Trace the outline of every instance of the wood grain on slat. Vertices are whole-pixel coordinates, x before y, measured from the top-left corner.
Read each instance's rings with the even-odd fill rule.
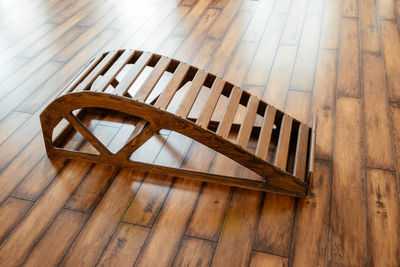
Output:
[[[197,121],[196,120],[196,124],[206,129],[212,116],[219,99],[220,96],[225,83],[222,79],[217,78],[214,82],[206,102]]]
[[[268,150],[275,119],[276,112],[275,108],[269,105],[268,105],[266,109],[264,114],[264,118],[261,130],[259,139],[257,144],[256,155],[261,158],[265,160],[266,160],[268,154]]]
[[[96,66],[83,80],[74,90],[74,92],[77,92],[85,90],[92,84],[99,75],[103,72],[105,68],[109,66],[109,65],[114,60],[118,53],[117,51],[110,51]]]
[[[307,153],[308,145],[309,129],[305,125],[301,124],[298,131],[298,135],[296,149],[296,153],[294,165],[294,176],[302,180],[304,180],[306,173]]]
[[[124,95],[132,84],[134,83],[137,78],[150,61],[152,57],[151,53],[144,52],[139,58],[131,68],[122,80],[117,86],[114,90],[113,93],[119,95]]]
[[[186,64],[181,62],[178,66],[174,73],[174,74],[169,83],[159,97],[154,105],[156,107],[162,109],[166,109],[168,105],[184,79],[188,72],[190,66]]]
[[[163,74],[166,69],[169,65],[171,61],[171,59],[166,57],[161,57],[161,59],[159,60],[149,76],[140,88],[133,98],[138,101],[142,101],[144,102],[150,94]]]
[[[106,87],[110,84],[120,71],[131,59],[134,55],[135,51],[134,50],[126,49],[118,59],[105,74],[104,76],[99,76],[95,81],[92,86],[91,90],[96,91],[104,91]]]
[[[246,149],[249,141],[250,135],[252,131],[259,103],[259,99],[255,96],[251,96],[247,105],[246,115],[245,116],[241,125],[237,140],[237,144],[242,147]]]
[[[69,85],[65,88],[64,93],[65,93],[69,92],[79,84],[95,67],[101,60],[104,57],[102,56],[98,56],[92,60],[91,61],[76,77],[74,77],[73,81],[72,79]]]
[[[199,70],[198,70],[189,89],[186,94],[181,103],[176,113],[177,116],[186,117],[189,113],[197,97],[200,90],[204,83],[207,76],[207,73],[203,71]]]
[[[217,130],[217,134],[220,135],[225,138],[227,137],[231,128],[239,103],[243,90],[237,87],[234,87],[231,93],[227,107],[224,113],[224,117],[219,125]]]
[[[292,124],[293,119],[287,115],[283,115],[282,121],[280,129],[279,139],[277,147],[277,149],[274,162],[275,166],[283,170],[286,170],[286,166],[289,148],[289,143],[291,134]]]

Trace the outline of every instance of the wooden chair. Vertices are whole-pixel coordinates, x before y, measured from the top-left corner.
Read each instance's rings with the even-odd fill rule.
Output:
[[[268,191],[304,197],[308,194],[313,170],[315,133],[315,117],[311,128],[236,86],[213,75],[182,62],[160,55],[127,49],[105,53],[95,58],[70,82],[61,95],[46,107],[40,117],[46,149],[48,156],[58,156],[124,167],[133,167],[139,170],[257,190]],[[230,158],[259,175],[261,179],[252,179],[226,176],[210,173],[133,161],[130,159],[131,155],[155,134],[164,128],[184,135]],[[136,121],[134,129],[123,147],[114,154],[79,120],[86,110],[90,110],[109,110],[123,114],[132,121]],[[79,132],[100,153],[94,154],[63,148],[63,141],[74,131]],[[180,93],[180,98],[175,108],[171,109],[171,102]],[[236,131],[238,137],[228,139],[228,134]],[[170,78],[160,87],[162,77]],[[200,107],[197,113],[193,111],[194,106]],[[140,86],[133,86],[141,79]],[[137,78],[146,73],[145,78]]]

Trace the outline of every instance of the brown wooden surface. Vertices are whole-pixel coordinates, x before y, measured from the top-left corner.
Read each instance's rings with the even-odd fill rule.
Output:
[[[156,243],[144,240],[150,233],[159,244],[162,258],[174,266],[228,263],[234,266],[397,266],[399,261],[399,206],[398,177],[400,155],[399,52],[399,1],[315,0],[304,1],[246,0],[200,1],[193,0],[173,1],[141,1],[3,0],[0,6],[0,99],[4,99],[0,122],[0,265],[9,266],[33,263],[40,257],[41,263],[54,262],[69,266],[104,264],[121,261],[131,267],[140,256],[145,263],[159,256],[149,250]],[[289,115],[311,126],[312,112],[318,115],[313,185],[310,198],[296,200],[283,196],[277,200],[266,194],[207,183],[182,186],[181,180],[161,175],[146,178],[146,173],[123,169],[114,174],[105,167],[82,175],[82,165],[66,160],[50,160],[46,157],[40,130],[39,113],[86,64],[89,59],[105,51],[125,47],[157,53],[182,60],[207,71],[218,70],[219,76],[262,98],[273,68],[279,69],[283,61],[275,62],[278,46],[292,46],[295,51],[294,68],[276,76],[291,84],[264,101],[278,100]],[[181,135],[169,140],[168,131],[153,138],[135,155],[135,159],[162,162],[179,162],[183,165],[237,176],[242,172],[228,159],[209,151],[192,149]],[[122,222],[131,203],[140,210],[148,208],[150,227],[145,227]],[[133,127],[114,124],[119,130],[108,148],[117,147],[117,139],[128,138]],[[172,233],[159,222],[169,220],[178,225]],[[184,209],[179,209],[183,196],[189,200]],[[69,211],[66,204],[83,210]],[[187,152],[178,156],[175,149]],[[76,136],[74,142],[81,143]]]

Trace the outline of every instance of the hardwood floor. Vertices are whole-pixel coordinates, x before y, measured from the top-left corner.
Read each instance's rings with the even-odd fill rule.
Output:
[[[0,266],[77,266],[81,265],[126,266],[400,266],[400,206],[398,173],[400,169],[400,4],[399,0],[148,0],[111,0],[1,0],[0,9]],[[39,124],[39,113],[62,89],[69,79],[93,57],[103,51],[124,47],[145,50],[176,58],[214,73],[238,85],[302,121],[310,124],[314,113],[318,115],[315,174],[311,197],[304,199],[227,187],[142,172],[62,159],[49,160],[46,156]],[[247,170],[186,137],[170,131],[162,131],[134,155],[135,159],[167,165],[189,167],[232,175],[246,174]],[[83,120],[108,147],[121,147],[121,136],[129,134],[129,125],[114,123],[111,116],[89,116]],[[78,136],[74,136],[71,144],[83,150],[93,149]]]

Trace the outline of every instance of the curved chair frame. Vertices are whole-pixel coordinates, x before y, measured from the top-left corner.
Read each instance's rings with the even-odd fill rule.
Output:
[[[134,50],[120,50],[106,53],[92,60],[89,64],[67,87],[62,94],[46,107],[40,116],[47,155],[52,156],[63,156],[68,158],[108,164],[123,167],[132,167],[145,171],[257,190],[275,192],[303,197],[307,195],[312,175],[315,134],[315,117],[312,129],[298,121],[295,161],[293,173],[287,173],[286,168],[292,124],[294,119],[241,89],[210,74],[181,62],[162,56]],[[162,128],[178,132],[228,157],[246,167],[262,177],[262,180],[233,177],[185,169],[154,165],[130,160],[132,154]],[[124,146],[114,154],[96,138],[82,123],[78,118],[81,114],[74,114],[75,109],[83,111],[89,109],[108,109],[141,119]],[[63,149],[59,145],[71,129],[78,131],[96,148],[99,155]],[[281,117],[281,128],[274,163],[266,161],[268,148],[277,112]],[[240,128],[236,143],[227,139],[237,108],[239,104],[246,105],[246,113]],[[204,86],[210,89],[209,96],[199,117],[195,119],[187,117],[198,95],[199,91]],[[211,117],[216,105],[219,95],[224,95],[230,98],[223,117],[216,128],[211,127]],[[165,110],[176,92],[189,81],[191,85],[175,114]],[[145,102],[165,71],[172,73],[173,77],[166,87],[151,103]],[[146,66],[150,66],[154,69],[133,97],[128,93],[129,89]],[[259,132],[257,149],[254,153],[246,148],[252,131],[258,127]],[[122,80],[116,81],[117,74],[130,62],[132,66]],[[58,135],[53,137],[54,128],[65,118],[68,123]],[[264,120],[261,126],[254,126],[256,114],[262,115]]]

